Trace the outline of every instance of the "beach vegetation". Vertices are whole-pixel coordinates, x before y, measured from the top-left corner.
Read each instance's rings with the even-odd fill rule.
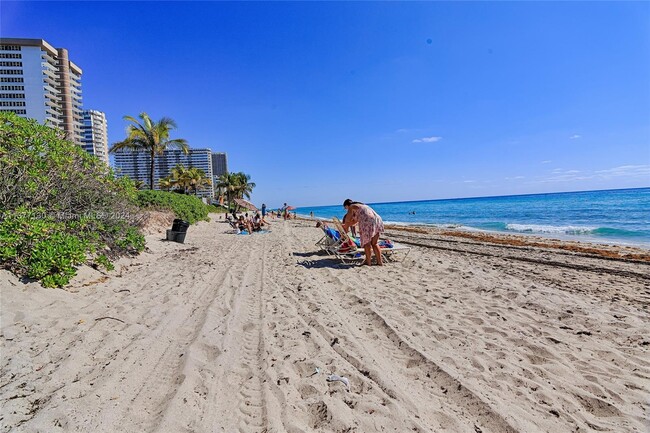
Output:
[[[138,192],[137,199],[137,204],[144,209],[159,210],[171,210],[177,218],[184,220],[192,224],[199,221],[209,221],[208,213],[215,212],[215,207],[206,204],[196,196],[173,192],[154,190],[144,190]]]
[[[114,270],[114,266],[105,254],[99,254],[95,259],[95,261],[96,265],[104,267],[107,271],[111,271]]]
[[[154,176],[155,158],[167,149],[181,149],[186,155],[189,151],[189,146],[185,139],[178,138],[172,139],[170,136],[172,131],[178,127],[172,118],[164,117],[157,122],[152,120],[146,112],[142,112],[139,116],[139,120],[131,116],[124,116],[124,119],[132,123],[127,126],[127,137],[123,140],[112,145],[109,152],[113,153],[122,149],[126,149],[137,152],[147,152],[150,156],[149,189],[154,190]]]
[[[234,199],[241,198],[249,198],[253,190],[256,186],[255,182],[251,182],[251,176],[242,172],[226,172],[218,178],[218,182],[216,186],[220,193],[225,196],[227,201],[229,210],[238,210],[238,206],[234,201]]]
[[[135,204],[138,190],[128,178],[119,178],[102,162],[65,138],[61,131],[40,124],[35,120],[22,118],[12,113],[0,113],[0,219],[0,266],[21,276],[37,280],[47,287],[62,287],[75,275],[78,266],[84,263],[93,264],[97,255],[104,255],[108,262],[126,254],[136,254],[144,249],[144,238],[138,231],[140,212]]]
[[[159,179],[159,186],[161,190],[166,191],[171,191],[173,187],[174,189],[175,183],[173,178],[172,175]]]
[[[159,183],[160,188],[166,190],[179,190],[186,194],[191,191],[195,195],[197,195],[198,190],[211,185],[212,183],[211,179],[207,176],[203,170],[195,167],[186,168],[185,166],[179,164],[171,170],[171,175],[165,178],[162,178]]]

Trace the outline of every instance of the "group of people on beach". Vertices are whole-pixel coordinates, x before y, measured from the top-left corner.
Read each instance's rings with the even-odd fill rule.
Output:
[[[296,213],[294,212],[293,214],[289,212],[289,206],[285,203],[281,209],[274,211],[268,211],[266,204],[262,204],[261,211],[255,209],[255,213],[246,213],[238,215],[236,211],[234,211],[230,214],[226,214],[226,219],[232,228],[236,230],[238,234],[245,233],[250,234],[264,230],[264,227],[270,225],[266,218],[269,217],[273,219],[277,218],[290,219],[296,219]]]
[[[365,255],[365,260],[363,265],[372,265],[372,254],[374,253],[377,265],[382,266],[383,264],[381,252],[378,244],[380,234],[384,233],[384,226],[382,218],[368,205],[350,199],[346,199],[343,204],[346,213],[342,222],[343,228],[346,232],[350,229],[352,236],[357,237],[357,226],[361,245],[364,249]],[[267,211],[267,207],[263,203],[261,213],[257,211],[253,214],[245,213],[237,216],[236,212],[232,212],[232,219],[229,214],[225,216],[231,226],[239,233],[246,231],[249,235],[262,230],[270,224],[266,221],[266,216],[276,217],[276,213]],[[286,202],[281,210],[277,211],[277,216],[286,220],[293,218],[287,206]]]
[[[226,219],[233,228],[240,234],[246,231],[247,234],[252,234],[263,230],[264,226],[268,226],[269,224],[262,215],[261,216],[259,211],[254,214],[243,213],[238,216],[236,212],[232,212],[232,218],[227,213]]]

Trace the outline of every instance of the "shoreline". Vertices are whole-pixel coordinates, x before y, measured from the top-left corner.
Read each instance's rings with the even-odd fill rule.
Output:
[[[583,240],[559,239],[532,234],[514,233],[508,233],[493,231],[486,231],[477,229],[467,230],[460,228],[442,227],[418,224],[405,224],[385,223],[385,230],[396,232],[418,233],[424,235],[440,236],[450,238],[460,238],[489,243],[525,247],[534,247],[555,249],[592,254],[598,256],[626,260],[632,260],[642,262],[650,262],[650,248],[646,248],[635,245],[628,245],[591,242]],[[312,218],[298,215],[297,219],[311,222],[319,220],[332,222],[332,219],[316,217]]]
[[[645,215],[650,203],[650,186],[637,188],[497,196],[374,203],[370,204],[387,224],[483,232],[493,234],[532,236],[568,241],[627,246],[650,250],[650,226]],[[313,207],[302,207],[295,210],[305,217],[311,211],[317,215],[327,217],[343,213],[339,204]]]
[[[452,233],[387,227],[387,237],[413,246],[406,260],[379,267],[349,266],[321,253],[315,244],[323,235],[309,220],[271,220],[271,232],[238,237],[219,217],[189,227],[185,245],[164,241],[164,231],[147,235],[147,250],[138,257],[121,260],[115,271],[104,273],[86,267],[67,289],[44,289],[0,270],[2,370],[0,409],[4,415],[1,431],[88,431],[103,432],[236,431],[243,425],[246,431],[344,431],[355,432],[390,431],[527,432],[594,430],[644,432],[647,420],[650,369],[646,331],[650,325],[650,265],[643,261],[550,247],[517,245],[516,239],[469,238]],[[347,377],[351,387],[325,380],[331,374]]]
[[[650,242],[632,241],[626,239],[614,238],[599,238],[594,236],[556,233],[558,234],[543,232],[505,231],[485,229],[457,224],[445,224],[410,222],[390,221],[383,221],[386,226],[423,228],[424,229],[433,229],[455,231],[473,233],[473,232],[482,233],[500,236],[516,236],[538,238],[544,240],[548,240],[578,243],[583,243],[608,246],[615,246],[627,248],[632,248],[650,251]],[[297,214],[298,218],[309,220],[312,218],[309,215]],[[331,221],[331,218],[313,216],[315,220]]]

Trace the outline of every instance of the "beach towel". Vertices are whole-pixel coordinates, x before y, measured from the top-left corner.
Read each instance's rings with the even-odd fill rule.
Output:
[[[326,226],[325,231],[328,236],[329,237],[334,240],[337,241],[340,239],[340,233],[336,230]]]

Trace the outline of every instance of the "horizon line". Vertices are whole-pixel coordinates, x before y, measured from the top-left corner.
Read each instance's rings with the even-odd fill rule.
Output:
[[[539,193],[515,194],[481,196],[461,197],[433,199],[411,200],[381,202],[370,202],[369,205],[386,204],[413,203],[417,203],[433,201],[446,201],[461,200],[478,199],[495,198],[516,197],[520,197],[541,195],[564,194],[594,192],[615,191],[635,190],[642,189],[650,189],[650,186],[623,188],[604,189],[588,190],[566,191]],[[296,209],[307,208],[312,208],[338,206],[336,205],[331,204],[327,205],[307,206],[300,206]]]

